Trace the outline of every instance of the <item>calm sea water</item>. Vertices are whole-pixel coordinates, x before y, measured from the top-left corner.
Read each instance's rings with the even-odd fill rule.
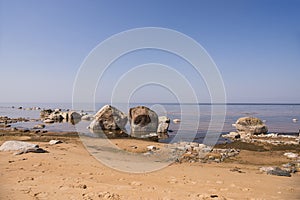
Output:
[[[230,104],[226,106],[226,112],[224,125],[220,132],[225,133],[236,130],[232,125],[238,118],[246,116],[253,116],[264,120],[269,129],[269,132],[287,134],[298,134],[300,127],[300,121],[293,122],[293,119],[300,119],[300,104]],[[156,111],[159,116],[165,115],[172,119],[185,119],[185,123],[178,123],[178,124],[171,122],[170,129],[174,131],[170,133],[171,138],[175,135],[179,129],[187,133],[197,133],[198,138],[203,138],[208,129],[212,115],[212,109],[219,110],[217,108],[225,105],[216,105],[204,104],[196,105],[186,104],[182,105],[176,104],[139,104],[132,104],[126,107],[133,107],[137,105],[144,105]],[[26,108],[36,107],[53,109],[57,108],[68,109],[72,109],[72,104],[64,103],[57,104],[49,103],[32,103],[22,104],[2,103],[0,106],[0,116],[7,116],[12,118],[23,117],[33,119],[39,119],[40,110],[27,110]],[[77,131],[73,125],[66,123],[56,123],[47,126],[47,129],[53,131]],[[17,123],[12,126],[19,127],[32,128],[34,124],[39,123],[40,122],[29,122],[25,123]],[[96,110],[100,109],[105,103],[100,103],[95,105]],[[119,108],[126,113],[129,111],[124,110],[124,105],[114,105]],[[88,109],[83,112],[96,113],[90,109]],[[88,122],[82,122],[84,126],[88,126]],[[197,117],[197,110],[199,110],[200,115]],[[26,109],[16,109],[21,106]],[[216,114],[222,116],[222,113]],[[129,131],[129,126],[126,127]],[[16,108],[12,108],[13,105]]]

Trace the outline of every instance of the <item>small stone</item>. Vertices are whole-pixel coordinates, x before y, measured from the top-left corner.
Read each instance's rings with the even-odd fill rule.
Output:
[[[58,144],[63,142],[59,140],[50,140],[49,143],[51,145],[53,145]]]

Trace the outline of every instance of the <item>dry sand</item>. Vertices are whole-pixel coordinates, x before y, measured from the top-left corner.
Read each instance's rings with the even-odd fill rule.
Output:
[[[300,199],[300,172],[294,174],[290,177],[282,177],[263,174],[257,169],[261,166],[277,165],[290,161],[282,155],[284,151],[267,151],[261,152],[242,150],[238,156],[221,163],[174,163],[160,170],[149,173],[138,174],[121,172],[107,167],[93,157],[86,149],[79,138],[66,138],[62,144],[50,145],[45,142],[35,142],[50,153],[29,153],[15,156],[12,152],[0,152],[0,162],[1,180],[0,199]],[[145,151],[146,146],[154,143],[137,140],[112,140],[124,149],[130,150],[133,144],[137,147],[134,151],[141,152]],[[1,138],[1,144],[9,138]]]

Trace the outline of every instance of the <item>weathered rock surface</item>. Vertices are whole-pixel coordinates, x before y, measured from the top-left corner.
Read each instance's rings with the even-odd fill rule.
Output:
[[[157,138],[158,121],[158,117],[156,113],[152,110],[144,106],[136,106],[138,107],[131,108],[129,111],[129,117],[131,128],[131,136],[139,138],[150,138],[152,137]]]
[[[253,117],[242,117],[244,118],[239,118],[235,124],[235,126],[237,130],[240,135],[247,135],[247,134],[251,135],[266,134],[268,131],[268,129],[266,125],[260,119]]]
[[[19,151],[15,154],[29,153],[28,152],[42,153],[47,152],[39,147],[38,145],[27,142],[20,141],[16,141],[12,140],[13,141],[7,141],[3,143],[0,147],[0,151]]]
[[[108,105],[106,105],[100,109],[94,116],[94,120],[90,123],[89,128],[89,129],[96,130],[107,130],[111,131],[116,130],[124,130],[128,120],[127,115],[122,112],[116,108],[112,106]]]
[[[168,117],[164,116],[160,116],[158,119],[159,122],[157,132],[160,133],[167,133],[168,131],[169,126],[170,122],[170,119]]]

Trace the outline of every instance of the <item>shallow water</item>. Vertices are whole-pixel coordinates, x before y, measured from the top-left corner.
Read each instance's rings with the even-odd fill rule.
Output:
[[[253,116],[264,120],[269,129],[269,132],[273,132],[287,134],[298,134],[300,127],[300,121],[293,122],[294,118],[300,120],[300,104],[228,104],[226,108],[225,120],[222,129],[218,130],[219,133],[225,133],[236,130],[232,125],[238,118],[246,116]],[[180,123],[175,123],[171,122],[169,129],[173,131],[168,134],[172,137],[163,141],[168,142],[176,135],[179,129],[183,134],[178,135],[178,140],[187,140],[191,137],[196,137],[196,141],[201,141],[205,136],[211,121],[212,108],[218,111],[218,108],[225,105],[218,105],[202,104],[198,105],[192,104],[162,104],[144,104],[116,105],[115,106],[125,112],[127,111],[123,108],[133,107],[139,105],[144,105],[156,111],[160,117],[160,115],[166,115],[172,119],[178,118],[184,120]],[[40,110],[25,110],[28,108],[35,107],[56,109],[54,108],[72,109],[72,104],[68,104],[64,103],[60,104],[31,103],[25,104],[14,104],[9,103],[5,104],[0,104],[0,116],[7,116],[13,118],[22,117],[32,119],[39,119]],[[47,130],[52,131],[76,131],[76,127],[74,125],[67,123],[57,123],[53,124],[47,125]],[[34,124],[41,123],[39,122],[25,122],[13,124],[14,127],[19,127],[32,128]],[[89,122],[81,122],[79,127],[86,127]],[[95,104],[96,110],[102,107],[104,103]],[[94,113],[91,109],[86,109],[85,112]],[[129,133],[129,125],[126,125],[127,131]],[[21,106],[25,109],[16,109]],[[216,114],[222,116],[221,112]],[[197,111],[201,114],[197,116]],[[213,126],[211,130],[215,130]],[[12,108],[13,105],[16,108]]]

